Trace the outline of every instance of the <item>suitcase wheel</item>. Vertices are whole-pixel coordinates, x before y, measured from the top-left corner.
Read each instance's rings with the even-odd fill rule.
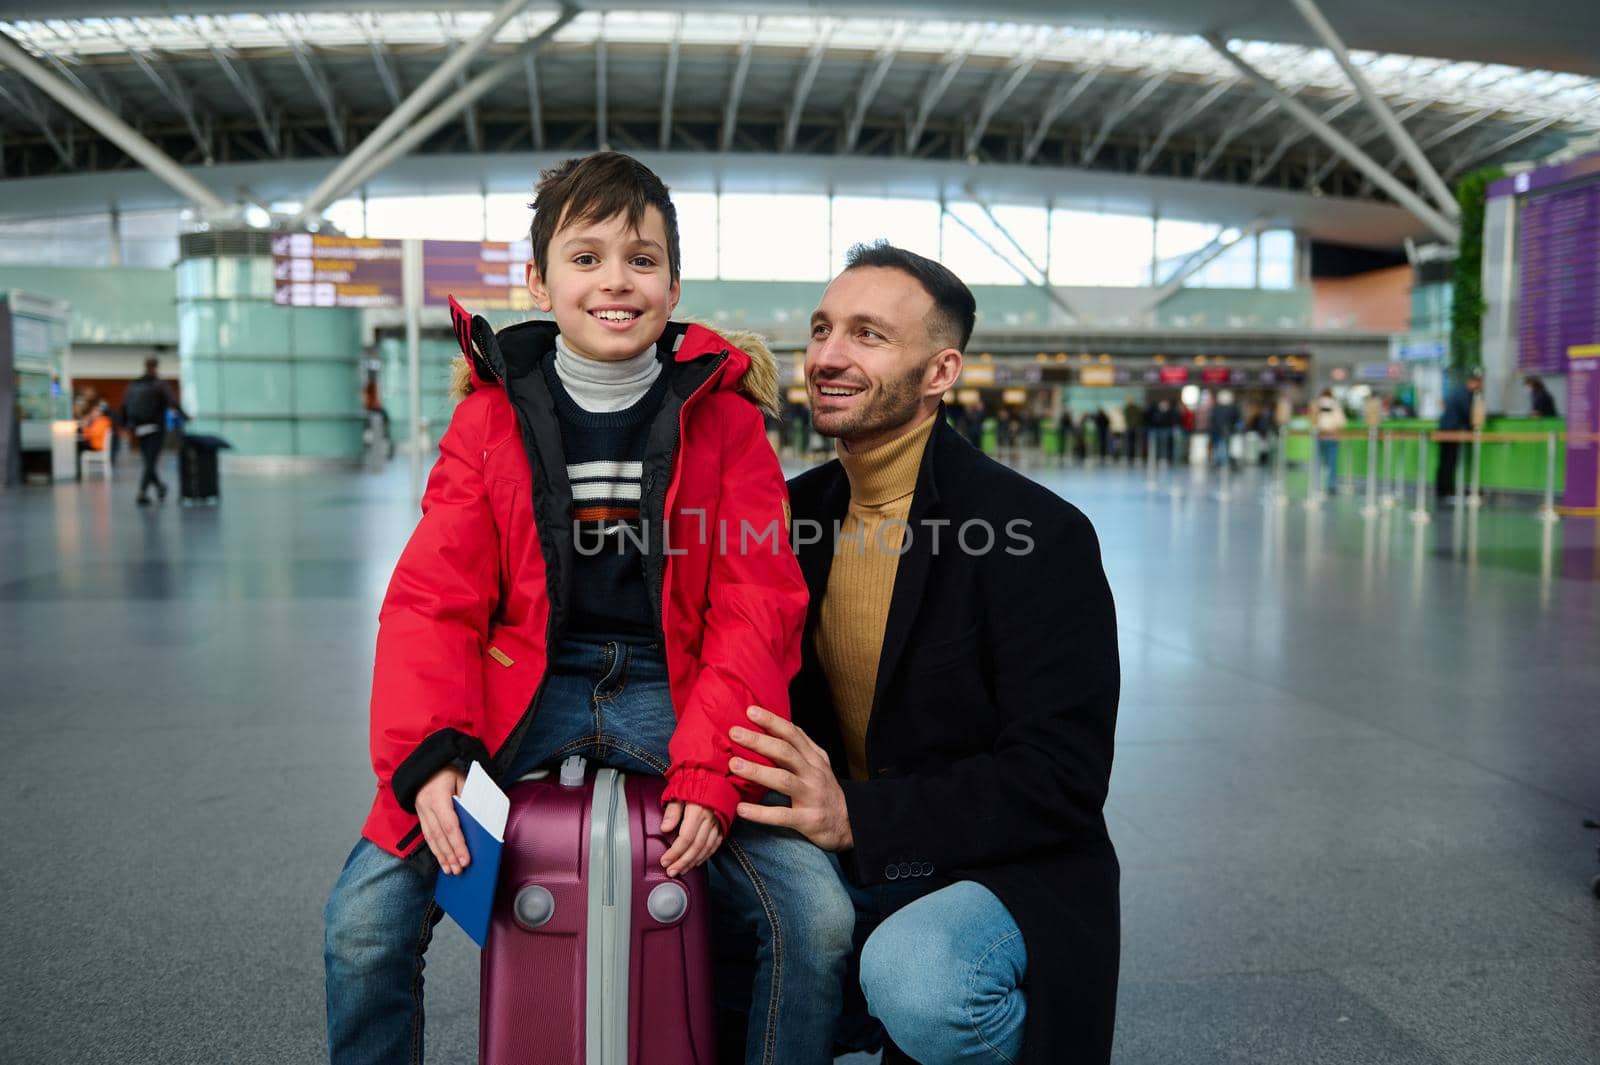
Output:
[[[688,909],[687,891],[679,884],[670,882],[659,885],[650,892],[647,901],[647,910],[656,921],[664,925],[670,925],[681,919]]]
[[[514,918],[519,926],[527,930],[535,930],[547,923],[554,916],[555,902],[550,891],[542,886],[534,885],[523,888],[514,899]]]

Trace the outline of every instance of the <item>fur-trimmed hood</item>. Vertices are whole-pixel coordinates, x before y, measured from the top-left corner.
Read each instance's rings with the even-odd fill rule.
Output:
[[[523,374],[552,350],[558,330],[552,321],[532,320],[494,332],[484,317],[470,315],[452,299],[450,305],[453,325],[463,354],[451,363],[450,398],[456,403],[479,388],[501,386],[506,376]],[[716,331],[707,325],[692,321],[670,321],[658,342],[668,346],[680,362],[726,351],[729,357],[717,387],[740,392],[767,415],[778,415],[780,381],[776,360],[761,334],[745,330]]]

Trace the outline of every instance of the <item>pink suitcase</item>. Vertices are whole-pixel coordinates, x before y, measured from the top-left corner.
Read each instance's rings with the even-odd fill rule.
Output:
[[[715,1043],[708,893],[703,868],[677,880],[667,877],[659,864],[671,841],[660,833],[662,780],[602,769],[584,774],[581,759],[571,759],[560,774],[519,782],[509,789],[511,804],[490,931],[481,962],[480,1065],[714,1065]]]

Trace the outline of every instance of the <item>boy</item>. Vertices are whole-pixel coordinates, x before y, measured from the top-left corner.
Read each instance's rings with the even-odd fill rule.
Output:
[[[753,705],[786,707],[808,597],[787,540],[785,484],[750,393],[771,407],[778,387],[775,371],[706,329],[668,321],[679,295],[679,244],[674,207],[660,178],[630,157],[601,152],[545,172],[536,190],[527,281],[537,307],[556,320],[526,322],[499,332],[451,305],[464,356],[462,392],[423,500],[424,515],[398,563],[381,611],[372,700],[372,754],[379,785],[371,813],[327,905],[326,954],[330,1057],[335,1063],[422,1060],[422,957],[440,913],[431,900],[436,871],[460,872],[470,861],[451,803],[472,760],[481,762],[502,785],[575,753],[626,770],[666,775],[664,828],[678,832],[662,864],[675,876],[711,858],[715,892],[763,901],[747,1061],[825,1063],[854,919],[848,907],[818,907],[798,891],[828,859],[804,840],[733,820],[738,801],[762,798],[728,768],[737,749],[727,735]],[[784,952],[783,939],[798,930],[813,950]]]

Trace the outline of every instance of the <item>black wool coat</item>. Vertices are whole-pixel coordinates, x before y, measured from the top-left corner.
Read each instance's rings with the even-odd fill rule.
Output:
[[[869,780],[850,781],[832,699],[813,644],[834,551],[834,538],[849,501],[849,483],[835,460],[790,481],[795,546],[811,595],[802,664],[791,691],[793,720],[830,753],[846,797],[856,847],[840,857],[849,875],[865,886],[909,876],[928,876],[932,886],[965,879],[985,885],[1004,903],[1022,932],[1027,954],[1025,1042],[1021,1065],[1099,1065],[1110,1059],[1120,954],[1119,866],[1101,814],[1110,775],[1120,678],[1114,609],[1094,530],[1085,515],[1046,488],[987,458],[940,419],[929,439],[908,518],[910,529],[893,588],[866,745]]]

